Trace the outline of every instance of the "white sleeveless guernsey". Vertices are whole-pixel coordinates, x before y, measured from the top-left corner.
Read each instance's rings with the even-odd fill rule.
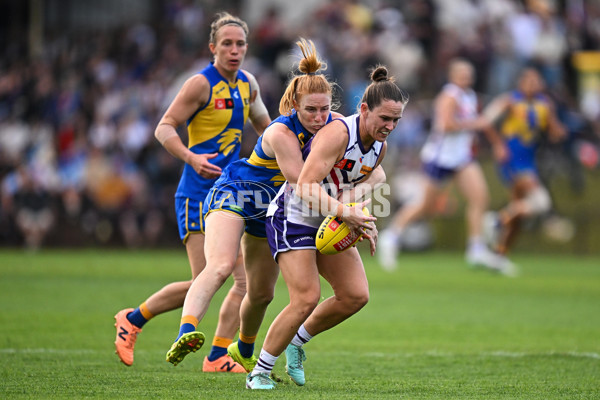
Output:
[[[320,184],[333,198],[340,198],[340,194],[344,191],[352,189],[357,183],[373,170],[376,165],[381,153],[383,142],[375,141],[369,150],[365,150],[359,135],[359,114],[355,114],[340,120],[346,125],[348,136],[348,144],[342,159],[338,161],[330,172]],[[270,205],[267,216],[272,216],[283,211],[287,221],[311,227],[318,228],[324,217],[316,210],[310,210],[295,193],[294,188],[287,181]],[[311,139],[303,149],[303,157],[305,160],[313,144]]]
[[[423,147],[421,153],[421,158],[424,163],[429,164],[433,164],[441,168],[454,169],[469,163],[472,159],[472,149],[475,132],[470,130],[464,130],[442,133],[437,121],[434,121],[432,132]],[[442,92],[454,98],[458,105],[455,117],[458,121],[465,120],[471,120],[477,118],[477,97],[474,91],[470,89],[464,90],[452,83],[448,83],[443,87]]]

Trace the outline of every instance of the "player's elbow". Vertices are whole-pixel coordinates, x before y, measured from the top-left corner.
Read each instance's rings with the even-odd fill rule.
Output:
[[[154,132],[155,137],[163,146],[167,140],[178,135],[175,129],[172,125],[165,123],[159,123]]]

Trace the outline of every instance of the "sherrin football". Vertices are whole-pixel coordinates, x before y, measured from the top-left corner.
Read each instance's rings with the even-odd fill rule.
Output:
[[[316,243],[317,249],[320,253],[330,255],[342,252],[352,247],[359,240],[362,235],[357,235],[351,231],[346,224],[339,218],[334,215],[329,215],[322,222],[317,232]],[[362,212],[367,216],[371,215],[365,206]],[[344,205],[348,207],[354,206],[355,203],[349,203]]]

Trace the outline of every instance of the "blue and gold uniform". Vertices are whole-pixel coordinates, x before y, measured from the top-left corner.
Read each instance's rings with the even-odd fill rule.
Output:
[[[250,105],[251,87],[247,77],[242,71],[238,71],[236,81],[233,85],[219,73],[212,63],[199,72],[208,80],[210,87],[210,95],[206,104],[198,109],[187,121],[188,139],[188,146],[191,151],[197,154],[218,153],[217,157],[209,161],[223,169],[230,163],[239,159],[241,136],[243,128],[248,118]],[[175,195],[175,204],[181,240],[185,242],[191,232],[204,232],[201,215],[202,203],[216,179],[208,179],[200,176],[190,165],[186,164]]]
[[[213,211],[225,211],[233,213],[243,218],[246,224],[245,231],[253,236],[266,238],[265,225],[266,212],[270,202],[275,196],[285,179],[274,157],[267,156],[262,147],[262,135],[258,140],[250,157],[236,161],[228,166],[210,191],[205,201],[203,212],[204,216]],[[296,134],[301,150],[313,135],[302,126],[294,109],[291,115],[279,117],[270,123],[279,123],[283,124]],[[333,119],[330,114],[326,122],[328,123]]]
[[[547,98],[541,94],[528,99],[518,90],[511,93],[511,104],[508,113],[501,126],[501,132],[504,140],[509,150],[509,159],[500,165],[500,172],[504,181],[510,184],[518,174],[529,173],[537,174],[535,163],[535,153],[540,134],[548,129],[551,106]]]

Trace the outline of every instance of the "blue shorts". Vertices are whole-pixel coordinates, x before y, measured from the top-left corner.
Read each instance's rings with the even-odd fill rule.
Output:
[[[442,183],[445,182],[454,176],[458,169],[451,169],[438,166],[433,163],[425,163],[422,167],[425,174],[431,179],[436,182]]]
[[[535,157],[536,149],[535,145],[530,145],[524,144],[519,138],[515,137],[505,142],[509,151],[509,157],[507,161],[499,165],[499,173],[504,183],[509,185],[513,183],[516,178],[520,175],[527,174],[531,174],[538,175],[536,166],[535,165]]]
[[[268,242],[273,257],[277,262],[277,254],[293,250],[308,249],[312,249],[316,250],[316,246],[315,242],[318,228],[298,224],[287,221],[282,210],[278,209],[274,216],[267,217],[266,226],[266,230]]]
[[[266,238],[265,223],[266,214],[270,201],[276,196],[276,190],[267,185],[263,185],[252,181],[233,181],[225,179],[219,179],[211,189],[208,194],[205,200],[202,212],[204,219],[210,212],[217,211],[223,211],[230,212],[239,216],[245,221],[245,232],[253,236],[261,238]]]
[[[204,222],[201,213],[203,202],[186,197],[181,197],[177,196],[175,199],[175,208],[180,238],[183,242],[185,244],[190,234],[200,233],[204,234]]]

